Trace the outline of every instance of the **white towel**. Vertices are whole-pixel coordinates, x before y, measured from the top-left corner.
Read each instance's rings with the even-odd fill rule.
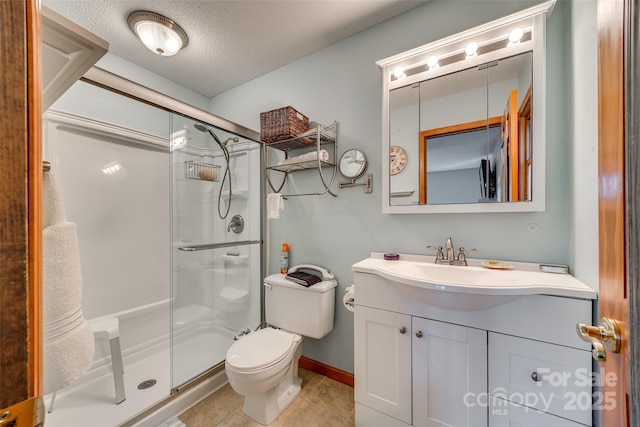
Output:
[[[76,225],[66,221],[60,191],[56,183],[54,174],[50,171],[44,174],[43,189],[43,280],[44,393],[46,394],[59,390],[83,375],[90,367],[93,361],[95,345],[94,337],[82,313],[81,307],[82,289],[82,279],[80,265],[80,257]]]
[[[81,306],[82,290],[82,279],[79,261],[79,249],[75,223],[66,222],[61,224],[51,225],[43,230],[43,288],[44,292],[43,311],[43,318],[44,324],[56,321],[61,316],[69,312],[77,310]]]
[[[76,321],[74,325],[56,330],[62,332],[58,334],[45,326],[43,369],[44,373],[44,393],[48,394],[60,390],[85,374],[92,364],[95,347],[95,340],[92,332],[83,316],[81,310],[74,317]]]
[[[284,210],[284,204],[282,196],[280,193],[271,193],[267,195],[267,219],[278,219],[280,215],[280,210]]]
[[[51,169],[43,175],[43,225],[43,229],[53,224],[58,224],[66,221],[65,213],[60,190],[54,175],[53,169]]]
[[[319,151],[313,151],[297,156],[287,159],[281,161],[276,164],[279,165],[284,165],[303,162],[310,161],[317,161],[319,157],[321,161],[327,161],[329,158],[329,153],[325,150],[321,150]]]

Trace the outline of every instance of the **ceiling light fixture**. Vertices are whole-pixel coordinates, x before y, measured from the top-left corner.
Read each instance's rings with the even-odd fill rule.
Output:
[[[184,30],[176,23],[172,20],[154,12],[137,10],[128,15],[127,21],[130,28],[140,39],[148,49],[162,56],[173,56],[188,44],[188,37]]]

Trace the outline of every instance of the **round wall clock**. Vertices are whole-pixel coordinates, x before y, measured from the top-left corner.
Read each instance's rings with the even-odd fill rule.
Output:
[[[407,164],[407,160],[408,160],[406,151],[402,147],[396,146],[390,146],[390,174],[393,175],[397,174],[404,170]]]

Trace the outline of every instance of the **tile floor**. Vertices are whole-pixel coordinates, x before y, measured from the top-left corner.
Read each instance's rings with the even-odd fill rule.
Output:
[[[270,426],[275,427],[351,427],[355,425],[354,399],[353,388],[331,379],[305,369],[299,369],[299,375],[303,381],[300,395]],[[188,427],[260,427],[261,425],[242,414],[243,397],[239,395],[227,384],[216,392],[177,417]]]

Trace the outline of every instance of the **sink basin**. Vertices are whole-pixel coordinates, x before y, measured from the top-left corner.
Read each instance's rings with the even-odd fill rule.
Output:
[[[496,306],[525,295],[539,294],[590,299],[596,299],[596,292],[589,287],[568,274],[558,274],[539,272],[537,264],[518,263],[514,270],[495,270],[482,267],[479,260],[468,259],[470,266],[452,266],[435,264],[435,257],[412,255],[401,255],[398,261],[384,260],[382,253],[372,253],[371,257],[353,265],[353,271],[374,274],[386,279],[410,296],[424,303],[448,309],[459,310],[477,310]]]

